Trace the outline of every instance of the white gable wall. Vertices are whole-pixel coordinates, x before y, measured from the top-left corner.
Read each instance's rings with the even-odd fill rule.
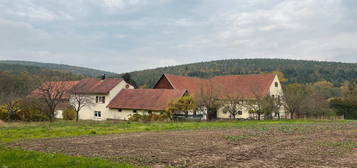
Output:
[[[282,86],[277,75],[276,75],[273,82],[272,83],[270,87],[269,92],[270,96],[273,96],[273,94],[275,98],[279,98],[282,102],[283,98],[283,91]],[[285,118],[287,117],[285,111],[284,107],[281,107],[280,110],[280,116],[281,118]],[[276,81],[278,83],[278,87],[275,86]]]

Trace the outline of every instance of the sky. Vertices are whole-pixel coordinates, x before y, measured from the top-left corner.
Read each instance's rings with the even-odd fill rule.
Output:
[[[274,58],[350,62],[357,63],[357,0],[69,0],[0,0],[0,60],[22,60],[65,64],[88,67],[120,73],[157,67],[223,59],[264,58]]]

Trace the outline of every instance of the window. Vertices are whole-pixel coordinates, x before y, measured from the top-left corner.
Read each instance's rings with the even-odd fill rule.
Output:
[[[95,111],[94,114],[94,116],[100,118],[101,116],[101,112],[99,111]]]
[[[133,113],[137,113],[137,110],[133,110]]]
[[[148,114],[152,114],[152,111],[150,110],[149,109]]]
[[[126,84],[125,88],[128,89],[129,89],[130,85],[129,87],[129,84]]]
[[[122,109],[118,109],[119,112],[122,112]]]
[[[238,111],[238,115],[242,115],[242,111]]]
[[[279,83],[277,82],[275,82],[275,87],[279,87]]]
[[[96,96],[96,103],[105,103],[105,96]]]

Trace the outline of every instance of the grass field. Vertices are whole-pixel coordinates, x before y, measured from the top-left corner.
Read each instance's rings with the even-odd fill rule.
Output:
[[[135,132],[153,131],[174,130],[208,129],[223,128],[236,128],[262,125],[281,124],[309,124],[325,122],[332,122],[330,121],[308,120],[285,120],[263,121],[257,121],[253,120],[251,121],[228,121],[206,122],[182,122],[168,123],[164,122],[160,123],[148,123],[126,122],[121,122],[107,121],[103,122],[87,121],[82,121],[78,123],[70,121],[59,121],[52,123],[44,122],[46,123],[11,123],[0,125],[0,143],[12,142],[14,141],[34,139],[45,138],[52,138],[87,135],[96,135],[113,134]],[[334,121],[335,122],[349,122],[344,120]]]
[[[263,129],[269,129],[269,126],[281,126],[288,125],[293,127],[279,127],[279,132],[286,133],[300,131],[305,131],[305,129],[300,128],[299,125],[309,125],[329,123],[338,123],[357,124],[355,121],[326,121],[304,120],[280,120],[276,121],[228,121],[206,122],[193,122],[171,123],[144,123],[124,122],[104,121],[106,122],[83,121],[77,123],[69,121],[59,121],[52,123],[4,123],[0,125],[0,166],[11,167],[84,167],[133,167],[125,163],[116,163],[99,158],[70,156],[59,154],[51,154],[40,152],[27,151],[5,147],[7,143],[11,143],[36,139],[51,138],[86,136],[93,136],[111,134],[119,134],[123,133],[156,131],[175,130],[195,130],[200,129],[207,130],[237,128],[247,128],[256,130],[259,132],[266,131]],[[226,135],[224,139],[231,141],[239,141],[251,137],[251,135],[240,135],[236,136],[232,135]],[[350,146],[354,147],[355,143],[351,142],[346,144],[333,143],[327,145],[332,146]]]

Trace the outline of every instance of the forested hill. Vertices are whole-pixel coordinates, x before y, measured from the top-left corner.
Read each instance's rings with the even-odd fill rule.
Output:
[[[114,76],[116,74],[103,71],[66,65],[52,64],[32,62],[20,61],[0,61],[0,104],[7,101],[9,95],[13,96],[22,97],[28,95],[30,92],[44,81],[50,80],[79,80],[88,77],[100,77],[103,73]]]
[[[103,74],[108,74],[106,75],[112,76],[116,75],[115,73],[99,70],[94,69],[75,66],[66,65],[62,64],[44,63],[25,61],[0,61],[0,71],[15,72],[28,72],[33,74],[42,73],[43,70],[50,70],[55,71],[66,72],[84,76],[93,77],[97,77]]]
[[[357,80],[357,64],[355,63],[322,62],[316,61],[289,60],[283,59],[231,59],[229,60],[224,60],[205,62],[182,65],[159,68],[132,72],[130,73],[134,80],[141,86],[152,87],[164,72],[165,73],[197,77],[208,78],[213,76],[239,74],[257,74],[266,72],[279,71],[283,72],[288,79],[288,83],[310,83],[325,80],[332,82],[337,86],[346,81],[352,81]]]

